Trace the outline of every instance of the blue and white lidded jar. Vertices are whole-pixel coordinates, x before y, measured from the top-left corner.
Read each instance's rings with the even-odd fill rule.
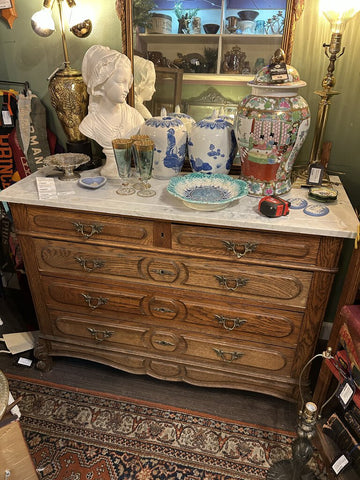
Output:
[[[190,134],[191,128],[196,122],[195,121],[190,115],[180,112],[180,107],[181,106],[177,105],[174,112],[168,114],[169,116],[177,118],[181,120],[184,124],[188,133],[189,134]]]
[[[152,176],[157,179],[166,180],[179,174],[184,164],[187,140],[187,133],[185,125],[179,118],[175,118],[167,115],[165,109],[163,109],[160,116],[150,118],[140,127],[140,134],[149,136],[154,142],[153,172]]]
[[[224,174],[228,174],[232,165],[237,149],[236,139],[232,123],[225,118],[217,116],[215,112],[212,117],[198,121],[191,129],[188,141],[188,148],[191,167],[193,172]]]

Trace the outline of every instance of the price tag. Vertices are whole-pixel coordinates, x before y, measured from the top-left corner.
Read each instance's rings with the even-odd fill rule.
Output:
[[[282,62],[280,63],[274,63],[270,65],[269,64],[270,71],[270,75],[272,80],[277,82],[281,81],[282,82],[288,80],[288,75],[286,63]]]
[[[311,165],[309,169],[309,173],[307,181],[307,184],[312,185],[321,185],[324,173],[324,166],[321,164],[317,163],[312,165]]]
[[[3,126],[7,127],[12,126],[13,126],[13,120],[11,115],[9,111],[7,110],[2,110],[2,120]]]
[[[341,384],[337,393],[337,397],[338,397],[340,402],[344,409],[346,409],[350,403],[356,391],[356,386],[348,380],[346,380]]]
[[[342,454],[338,457],[337,457],[331,465],[331,468],[336,475],[337,475],[343,471],[349,464],[350,462],[348,458],[345,454]]]
[[[56,187],[54,178],[38,177],[37,176],[36,180],[39,198],[41,200],[58,197],[57,196]]]

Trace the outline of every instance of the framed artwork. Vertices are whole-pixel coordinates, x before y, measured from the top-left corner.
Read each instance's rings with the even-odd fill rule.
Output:
[[[11,8],[13,7],[12,0],[0,0],[0,9],[6,9]]]
[[[220,111],[224,115],[234,118],[237,111],[237,104],[231,99],[226,98],[217,91],[214,87],[209,87],[207,90],[197,97],[190,98],[183,101],[184,105],[184,112],[192,117],[197,121],[198,121],[212,114],[214,110]]]
[[[15,5],[15,0],[0,0],[0,14],[4,20],[8,23],[9,27],[12,28],[14,21],[17,17],[17,15]]]

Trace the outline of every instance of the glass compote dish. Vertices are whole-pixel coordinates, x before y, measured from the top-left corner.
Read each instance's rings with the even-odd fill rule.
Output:
[[[90,159],[90,157],[84,154],[76,153],[60,153],[45,157],[44,164],[48,166],[54,167],[62,172],[58,178],[65,181],[72,180],[76,180],[80,178],[80,173],[73,171],[81,165],[87,163]]]
[[[131,184],[130,178],[131,174],[131,151],[133,140],[129,139],[113,139],[112,142],[113,149],[117,167],[119,176],[121,182],[119,187],[116,191],[117,194],[122,195],[130,195],[135,193],[135,189]]]
[[[141,189],[137,191],[137,195],[144,197],[148,197],[156,195],[155,190],[151,189],[151,186],[148,181],[151,177],[153,165],[154,147],[154,143],[151,139],[147,140],[135,141],[133,145],[136,151],[138,165],[139,171],[140,179],[143,185]]]

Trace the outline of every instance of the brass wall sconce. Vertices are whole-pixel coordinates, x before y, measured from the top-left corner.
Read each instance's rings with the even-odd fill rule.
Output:
[[[70,31],[76,36],[80,38],[86,38],[91,32],[92,28],[92,24],[90,19],[80,11],[74,0],[44,0],[42,9],[34,14],[31,19],[31,24],[34,31],[41,37],[49,37],[55,30],[55,23],[52,16],[52,9],[55,3],[58,5],[59,21],[64,59],[64,63],[62,67],[58,67],[49,77],[49,91],[51,102],[61,123],[67,138],[67,150],[73,152],[90,154],[90,143],[78,128],[82,120],[87,115],[88,97],[87,90],[82,78],[80,71],[71,68],[70,63],[65,33],[63,4],[65,3],[69,8],[70,13],[68,23]]]

